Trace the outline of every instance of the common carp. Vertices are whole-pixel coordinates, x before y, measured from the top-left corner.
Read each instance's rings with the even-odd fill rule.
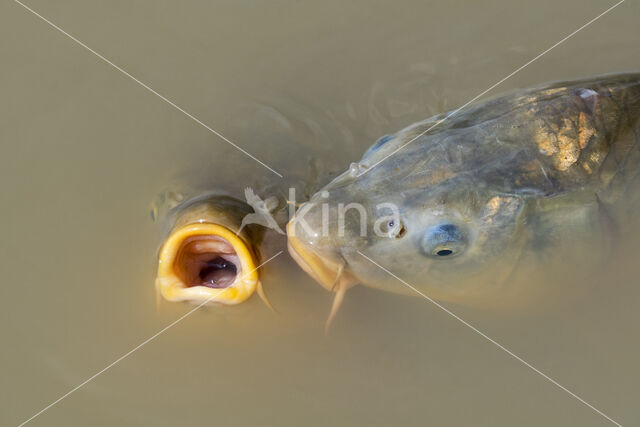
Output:
[[[216,194],[206,194],[181,203],[170,211],[167,220],[171,225],[168,235],[159,252],[156,288],[163,297],[170,301],[188,301],[196,303],[218,303],[231,305],[241,303],[257,291],[266,304],[271,307],[264,294],[257,269],[259,257],[258,247],[261,237],[261,231],[253,226],[243,224],[243,219],[254,212],[251,206],[232,197]]]
[[[571,269],[569,252],[578,235],[593,239],[613,234],[621,225],[620,206],[637,194],[640,150],[640,73],[629,73],[552,84],[509,94],[422,121],[376,141],[360,159],[303,204],[287,225],[289,252],[301,267],[325,288],[337,292],[332,313],[337,309],[346,289],[358,283],[390,291],[409,293],[414,292],[387,272],[393,273],[432,298],[454,301],[469,301],[509,290],[505,281],[523,253],[552,253]]]

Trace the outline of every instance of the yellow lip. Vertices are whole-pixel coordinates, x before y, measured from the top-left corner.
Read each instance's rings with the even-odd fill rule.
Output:
[[[351,282],[346,274],[342,274],[340,278],[336,277],[341,269],[341,264],[322,257],[310,250],[296,238],[293,230],[295,216],[287,225],[288,247],[289,252],[292,257],[302,269],[320,284],[328,290],[335,291],[337,286],[341,283],[336,283],[337,278],[341,282]]]
[[[259,281],[254,254],[248,245],[237,235],[229,229],[219,224],[207,223],[198,223],[187,225],[174,230],[164,244],[160,252],[156,282],[156,287],[164,298],[170,301],[214,302],[231,305],[241,303],[251,296],[259,285]],[[197,237],[221,239],[231,246],[240,264],[234,280],[229,286],[222,288],[212,288],[205,286],[191,286],[179,272],[180,252],[187,241]]]

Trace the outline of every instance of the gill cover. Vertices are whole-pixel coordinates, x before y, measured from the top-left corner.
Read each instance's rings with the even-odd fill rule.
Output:
[[[242,219],[252,211],[251,207],[240,201],[224,195],[207,195],[188,201],[173,209],[168,220],[173,224],[158,254],[158,269],[155,283],[157,291],[168,301],[188,301],[196,303],[218,303],[231,305],[243,302],[256,291],[270,308],[271,307],[263,292],[257,269],[259,255],[256,246],[259,242],[259,232],[254,228],[242,226]]]

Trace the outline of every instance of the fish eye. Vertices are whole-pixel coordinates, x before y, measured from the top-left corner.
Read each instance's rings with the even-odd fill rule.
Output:
[[[446,258],[453,257],[463,252],[467,245],[466,237],[461,229],[456,225],[448,223],[433,226],[427,229],[422,240],[422,249],[425,255],[435,258]]]

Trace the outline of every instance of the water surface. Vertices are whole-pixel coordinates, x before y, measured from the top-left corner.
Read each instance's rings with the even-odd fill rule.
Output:
[[[2,321],[0,419],[3,425],[17,425],[188,311],[189,305],[156,302],[153,284],[159,230],[149,217],[149,203],[158,192],[174,183],[193,188],[221,188],[239,196],[245,186],[284,192],[290,185],[307,192],[347,167],[378,137],[469,100],[611,6],[611,2],[551,1],[307,2],[30,1],[28,5],[285,176],[281,179],[12,1],[0,3],[0,142]],[[201,309],[32,421],[32,425],[390,425],[606,425],[608,421],[424,299],[398,296],[364,288],[351,290],[329,336],[322,333],[332,296],[306,276],[287,255],[280,256],[263,270],[265,288],[280,314],[274,315],[255,297],[238,307]],[[562,277],[545,287],[559,290],[532,304],[499,310],[446,304],[453,311],[622,424],[638,424],[640,342],[637,335],[639,229],[630,226],[616,251],[598,272],[574,282]],[[638,69],[640,53],[640,7],[629,0],[497,87],[491,94],[556,80]],[[269,235],[265,251],[267,256],[285,248],[282,236]]]

